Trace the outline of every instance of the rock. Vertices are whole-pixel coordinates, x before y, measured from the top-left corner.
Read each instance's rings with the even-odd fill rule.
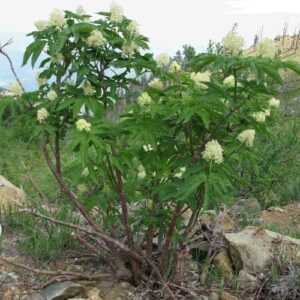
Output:
[[[227,280],[231,280],[233,276],[233,273],[232,266],[228,251],[226,249],[222,249],[214,258],[212,262],[213,262],[213,264],[219,267],[222,273],[222,276]]]
[[[28,300],[46,300],[45,296],[43,294],[36,292],[32,292],[34,293],[29,294],[29,296]]]
[[[209,298],[208,297],[204,295],[200,295],[199,298],[199,300],[209,300]]]
[[[242,269],[239,273],[239,275],[237,281],[237,285],[238,289],[247,292],[252,293],[256,291],[259,285],[258,279],[254,276],[250,274],[243,270]]]
[[[238,300],[238,298],[232,295],[227,292],[223,292],[221,296],[221,300]]]
[[[77,297],[82,295],[84,291],[84,287],[79,284],[70,281],[67,281],[63,282],[57,282],[50,285],[45,289],[45,296],[47,300],[66,300],[72,298]]]
[[[283,208],[277,207],[273,207],[273,206],[269,208],[268,211],[272,211],[282,213],[286,212],[285,211]]]
[[[11,290],[9,290],[5,291],[1,296],[1,299],[4,300],[13,300],[14,295],[13,294]]]
[[[94,288],[90,290],[87,293],[88,299],[91,300],[103,300],[101,296],[100,295],[100,290],[96,288]]]
[[[237,270],[244,270],[252,274],[265,273],[270,267],[274,259],[279,257],[286,256],[296,265],[300,264],[300,240],[291,238],[262,228],[249,226],[239,233],[226,233],[225,238],[229,246],[230,255]]]
[[[106,289],[107,287],[108,289],[113,287],[114,286],[114,282],[112,281],[101,281],[100,285],[102,285],[100,286]]]
[[[130,285],[128,282],[121,282],[120,285],[122,288],[127,289],[131,286]]]
[[[23,292],[23,294],[20,298],[20,300],[46,300],[45,296],[42,294],[38,292],[34,292],[36,291],[32,292],[28,294],[27,295],[27,291],[25,295]]]
[[[19,203],[24,203],[26,199],[26,195],[25,195],[24,191],[18,188],[11,183],[2,176],[0,174],[0,206],[1,212],[6,212],[12,209]]]
[[[12,272],[8,273],[2,273],[0,276],[0,286],[1,284],[5,284],[16,283],[18,281],[18,277],[15,272]]]
[[[16,287],[13,286],[9,288],[3,292],[1,288],[0,291],[4,293],[2,294],[0,294],[1,298],[1,300],[12,300],[19,299],[20,297],[20,293],[21,293],[19,289]]]
[[[219,294],[216,292],[211,292],[209,296],[209,300],[220,300],[221,299]]]

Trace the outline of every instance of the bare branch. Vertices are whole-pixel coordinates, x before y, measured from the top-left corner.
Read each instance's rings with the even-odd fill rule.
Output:
[[[18,82],[21,87],[22,91],[25,92],[25,89],[18,76],[16,72],[12,61],[10,57],[4,49],[6,47],[12,44],[13,42],[12,38],[2,46],[0,45],[0,54],[4,55],[8,61],[10,66],[10,68],[15,77],[17,82]]]

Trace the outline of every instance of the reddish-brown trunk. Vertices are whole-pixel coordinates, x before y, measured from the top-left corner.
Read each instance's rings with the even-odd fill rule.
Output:
[[[126,234],[128,242],[128,246],[133,252],[135,249],[134,242],[132,233],[131,228],[129,222],[128,212],[127,208],[127,204],[123,182],[120,171],[116,168],[116,175],[120,200],[125,229]],[[137,262],[137,261],[132,259],[131,261],[132,275],[134,284],[138,285],[140,281],[140,276],[141,276],[140,272],[140,268]]]

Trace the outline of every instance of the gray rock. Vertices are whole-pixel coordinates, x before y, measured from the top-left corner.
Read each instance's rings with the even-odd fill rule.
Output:
[[[120,284],[122,288],[127,289],[131,286],[130,285],[129,283],[124,281],[125,282],[121,282]]]
[[[107,288],[112,288],[114,286],[114,282],[112,281],[101,281],[100,285],[102,286],[100,287]]]
[[[239,273],[239,275],[237,281],[237,286],[239,290],[242,290],[247,292],[252,293],[256,291],[259,285],[258,279],[254,276],[250,274],[243,270],[242,269]]]
[[[211,292],[209,296],[209,300],[220,300],[220,295],[216,292]]]
[[[5,284],[16,283],[18,281],[18,277],[15,272],[12,272],[8,273],[4,273],[0,275],[0,286],[1,284]]]
[[[20,189],[15,186],[7,180],[2,176],[0,174],[0,205],[1,211],[2,213],[6,213],[10,211],[11,209],[16,207],[16,204],[24,203],[26,200],[26,195],[23,190]]]
[[[28,295],[28,300],[46,300],[45,296],[41,293],[37,292],[33,292]]]
[[[226,233],[225,238],[229,246],[230,255],[237,270],[244,270],[252,274],[264,273],[269,270],[274,259],[283,255],[289,258],[291,262],[295,263],[296,265],[300,265],[300,239],[294,239],[287,236],[284,236],[278,233],[267,230],[257,227],[250,226],[238,233]]]
[[[84,291],[84,287],[79,284],[70,281],[67,281],[63,282],[57,282],[50,285],[45,289],[45,294],[46,300],[66,300],[72,298],[77,297],[82,295]]]

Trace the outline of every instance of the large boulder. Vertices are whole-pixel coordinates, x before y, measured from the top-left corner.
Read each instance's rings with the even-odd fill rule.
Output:
[[[238,233],[226,233],[225,238],[229,246],[229,251],[233,262],[238,270],[244,270],[249,273],[256,274],[263,273],[270,268],[274,259],[282,257],[287,257],[295,264],[300,264],[300,240],[285,236],[278,233],[267,230],[257,227],[250,226]]]
[[[26,199],[26,196],[23,190],[15,186],[2,176],[0,174],[0,208],[1,212],[6,212],[10,209],[14,208],[18,203],[24,203]]]

